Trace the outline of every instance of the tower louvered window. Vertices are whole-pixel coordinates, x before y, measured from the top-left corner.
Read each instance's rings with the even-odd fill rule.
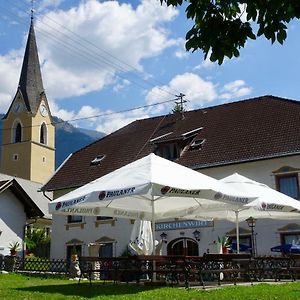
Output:
[[[41,126],[40,131],[40,143],[45,144],[47,144],[47,128],[44,122]]]
[[[14,142],[17,143],[21,142],[22,138],[22,128],[20,123],[18,123],[15,129],[15,138]]]

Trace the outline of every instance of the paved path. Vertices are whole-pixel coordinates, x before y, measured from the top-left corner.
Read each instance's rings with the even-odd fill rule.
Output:
[[[228,282],[222,282],[221,285],[218,285],[218,282],[206,282],[205,284],[205,288],[203,289],[203,287],[198,285],[191,285],[190,288],[195,289],[204,290],[210,290],[223,288],[228,287],[233,287],[235,286],[234,283]],[[272,284],[272,285],[276,284],[280,284],[293,283],[293,281],[289,280],[282,280],[275,282],[277,281],[271,280],[265,280],[267,281],[253,282],[254,283],[248,282],[239,282],[235,285],[238,286],[248,286],[262,284]],[[180,287],[183,288],[185,287]]]

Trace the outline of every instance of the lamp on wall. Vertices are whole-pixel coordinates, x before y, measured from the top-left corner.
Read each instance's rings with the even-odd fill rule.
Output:
[[[164,232],[163,231],[160,235],[162,241],[167,242],[167,237],[168,235]]]
[[[200,231],[199,231],[197,229],[193,232],[194,238],[198,241],[200,241]]]

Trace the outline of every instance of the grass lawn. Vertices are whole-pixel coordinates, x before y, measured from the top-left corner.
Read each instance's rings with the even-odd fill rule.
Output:
[[[40,300],[45,299],[49,299],[53,300],[60,299],[99,299],[103,300],[114,299],[125,299],[146,300],[153,299],[157,300],[162,299],[181,300],[216,299],[220,300],[227,299],[233,300],[238,299],[248,300],[253,299],[300,299],[300,282],[294,282],[290,283],[273,285],[265,284],[250,286],[225,287],[221,289],[206,291],[198,290],[193,288],[187,290],[183,288],[159,287],[148,287],[141,285],[128,285],[124,284],[114,285],[95,282],[91,287],[88,282],[83,282],[79,285],[74,281],[59,279],[36,277],[31,277],[15,274],[0,274],[0,299],[22,299],[27,300],[36,299]]]

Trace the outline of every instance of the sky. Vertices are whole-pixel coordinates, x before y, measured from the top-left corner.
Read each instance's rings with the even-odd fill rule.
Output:
[[[226,59],[222,66],[204,59],[204,55],[201,51],[185,52],[185,35],[192,25],[191,21],[186,19],[184,7],[177,8],[162,6],[159,0],[107,1],[94,0],[34,0],[34,22],[44,86],[51,109],[52,115],[71,121],[73,125],[102,132],[108,134],[135,120],[170,113],[175,104],[176,96],[183,92],[186,100],[185,109],[190,110],[266,95],[272,95],[300,101],[299,71],[300,67],[300,25],[298,21],[290,22],[288,29],[288,37],[283,46],[260,38],[255,41],[248,41],[239,58]],[[0,0],[0,113],[6,112],[16,92],[30,23],[31,0]]]

